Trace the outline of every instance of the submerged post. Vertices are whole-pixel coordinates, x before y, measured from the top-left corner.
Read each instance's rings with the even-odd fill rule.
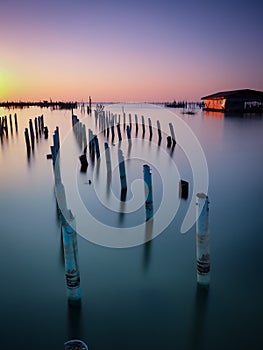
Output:
[[[197,217],[196,226],[196,248],[197,270],[197,283],[201,285],[208,286],[210,282],[210,259],[209,238],[209,234],[208,215],[209,209],[208,205],[209,203],[207,194],[202,193],[198,193],[196,196],[196,201],[197,208],[196,213]]]
[[[94,135],[94,139],[95,147],[96,157],[98,161],[100,158],[100,154],[99,143],[97,135]]]
[[[146,221],[150,220],[152,218],[153,214],[153,203],[152,188],[152,184],[151,173],[149,165],[146,165],[146,163],[143,167],[144,177],[145,187],[145,191],[146,197],[145,201],[146,217]]]
[[[118,152],[119,170],[121,186],[121,190],[124,191],[128,190],[127,189],[126,174],[124,160],[123,154],[121,150],[119,148]]]
[[[32,149],[34,149],[34,137],[35,139],[34,134],[32,119],[30,119],[29,122],[30,135],[31,141]]]

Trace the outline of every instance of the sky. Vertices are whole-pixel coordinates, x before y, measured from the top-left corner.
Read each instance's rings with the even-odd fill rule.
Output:
[[[93,101],[122,102],[160,102],[177,100],[199,101],[201,97],[218,91],[247,88],[263,91],[263,2],[259,0],[223,0],[219,1],[197,0],[172,1],[164,0],[107,0],[7,0],[0,3],[0,101],[12,100],[35,101],[43,100],[86,101],[90,95]]]

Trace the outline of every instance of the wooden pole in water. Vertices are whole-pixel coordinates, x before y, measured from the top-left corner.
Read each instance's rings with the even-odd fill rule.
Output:
[[[172,123],[169,123],[170,132],[171,132],[172,142],[173,148],[176,144],[176,140],[174,130]]]
[[[25,138],[25,140],[28,154],[30,151],[30,142],[28,128],[25,128],[24,134]]]
[[[36,116],[34,119],[34,123],[35,129],[36,138],[38,141],[38,122]]]
[[[208,205],[209,203],[207,194],[202,193],[198,193],[196,196],[196,201],[197,208],[196,213],[197,217],[196,226],[196,248],[197,270],[197,283],[201,285],[208,286],[210,282],[210,260],[209,237],[209,230],[208,217],[209,209]]]
[[[121,186],[121,190],[124,191],[128,190],[127,189],[126,174],[124,160],[123,154],[121,150],[119,148],[118,152],[119,170]]]
[[[107,173],[111,173],[111,163],[110,150],[108,144],[109,143],[104,143],[105,152],[106,164],[107,169]]]
[[[96,157],[98,161],[100,158],[100,154],[99,143],[97,135],[95,135],[94,138],[95,145]]]
[[[30,119],[29,122],[29,126],[30,134],[32,149],[34,149],[34,137],[35,139],[34,134],[32,119]]]
[[[157,120],[157,124],[158,134],[158,144],[160,145],[162,139],[162,135],[160,122],[161,121]]]
[[[13,132],[13,127],[12,120],[12,116],[10,113],[9,118],[10,125],[11,135]]]
[[[132,128],[132,117],[130,112],[129,114],[129,121],[130,131]]]
[[[14,116],[15,122],[15,127],[17,133],[18,130],[18,126],[17,119],[17,115],[15,112]]]
[[[142,137],[144,137],[145,133],[145,122],[143,114],[141,117],[142,121],[142,129],[143,133],[142,131]]]
[[[146,163],[143,167],[144,178],[145,186],[145,191],[146,197],[145,201],[146,217],[146,221],[147,221],[152,218],[153,214],[153,203],[152,188],[152,184],[151,173],[149,165],[146,165]]]
[[[66,285],[67,283],[68,301],[71,303],[77,303],[81,301],[80,278],[79,267],[78,254],[77,235],[75,229],[75,219],[72,214],[70,210],[67,210],[67,215],[66,220],[62,220],[62,229],[63,243],[64,253],[65,269]]]
[[[150,141],[152,140],[152,133],[153,135],[152,128],[152,123],[150,118],[148,118],[149,127]]]
[[[138,118],[136,113],[135,115],[135,121],[136,133],[136,137],[138,133]]]
[[[123,128],[125,131],[126,119],[126,115],[124,111],[123,113]]]
[[[120,124],[117,124],[117,130],[119,141],[122,141],[122,137],[120,128]]]
[[[127,135],[129,143],[131,143],[131,130],[129,124],[127,127]]]

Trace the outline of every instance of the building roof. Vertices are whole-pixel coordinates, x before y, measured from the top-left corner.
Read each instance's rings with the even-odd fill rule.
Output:
[[[245,98],[249,99],[253,98],[258,99],[263,99],[263,92],[249,89],[242,89],[240,90],[236,90],[219,92],[217,93],[202,97],[201,100],[209,99],[226,98]]]

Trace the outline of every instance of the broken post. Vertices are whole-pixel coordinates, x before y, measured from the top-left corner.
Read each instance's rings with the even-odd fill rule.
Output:
[[[15,127],[17,133],[18,130],[18,124],[17,119],[17,115],[15,112],[14,116],[15,122]]]
[[[183,199],[187,199],[188,197],[189,188],[189,184],[188,182],[184,180],[180,180],[179,185],[179,197]]]
[[[143,165],[144,180],[145,184],[145,191],[146,197],[145,201],[146,217],[146,221],[150,220],[152,218],[153,214],[153,205],[152,188],[152,184],[151,173],[149,165],[145,165],[147,164]]]
[[[171,131],[172,143],[173,148],[176,144],[176,140],[174,130],[172,123],[169,123],[170,133]]]
[[[197,270],[197,283],[201,285],[208,286],[210,282],[210,259],[209,238],[209,234],[208,215],[209,209],[208,205],[209,203],[207,194],[202,193],[198,193],[196,196],[196,203],[197,207],[196,212],[197,219],[196,224],[196,248]]]
[[[25,140],[28,154],[30,151],[30,141],[29,137],[28,128],[25,128],[24,134],[25,138]]]
[[[29,126],[30,134],[32,149],[34,149],[34,137],[35,139],[34,134],[32,119],[30,119],[29,122]]]
[[[117,130],[119,141],[122,141],[122,137],[120,128],[120,124],[118,122],[117,126]]]
[[[98,161],[100,158],[100,154],[99,143],[97,135],[94,135],[94,139],[95,147],[96,157]]]
[[[135,121],[136,133],[136,137],[138,133],[138,118],[136,113],[135,115]]]

